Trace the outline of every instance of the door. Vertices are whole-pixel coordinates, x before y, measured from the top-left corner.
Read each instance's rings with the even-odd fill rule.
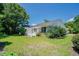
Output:
[[[41,30],[41,32],[45,33],[46,31],[46,27],[42,27]]]

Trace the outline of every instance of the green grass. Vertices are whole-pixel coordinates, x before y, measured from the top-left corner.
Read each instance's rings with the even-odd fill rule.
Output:
[[[72,51],[73,53],[71,39],[72,39],[72,35],[67,35],[65,38],[61,39],[50,39],[43,35],[44,36],[34,37],[20,36],[15,36],[17,35],[13,36],[10,36],[3,38],[0,39],[0,42],[10,42],[11,44],[5,46],[4,48],[4,52],[8,52],[6,53],[11,52],[16,53],[18,55],[33,55],[31,56],[37,55],[35,56],[41,55],[39,56],[43,55],[47,56],[45,55],[49,56],[54,55],[55,56],[59,55],[57,56],[63,56],[61,55],[65,56],[69,55],[73,55]]]

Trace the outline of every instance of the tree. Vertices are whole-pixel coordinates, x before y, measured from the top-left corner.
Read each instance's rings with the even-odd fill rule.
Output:
[[[73,33],[73,28],[74,22],[72,21],[65,23],[65,25],[67,28],[69,32],[69,33]]]
[[[75,17],[74,20],[74,24],[73,29],[74,33],[79,33],[79,15]]]
[[[1,20],[3,16],[3,11],[4,7],[3,4],[0,4],[0,18]],[[0,20],[0,35],[2,33],[4,29],[2,25],[2,21]]]
[[[4,16],[2,17],[1,18],[1,23],[4,28],[4,32],[8,34],[17,34],[19,32],[17,30],[20,25],[22,25],[22,23],[26,21],[27,22],[29,20],[27,20],[29,17],[27,13],[26,13],[24,8],[23,8],[18,4],[13,3],[9,3],[7,4],[8,3],[2,4],[0,6],[2,5],[3,6],[2,11],[3,14],[0,14]]]

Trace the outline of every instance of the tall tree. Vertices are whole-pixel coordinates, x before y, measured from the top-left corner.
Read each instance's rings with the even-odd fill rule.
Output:
[[[74,19],[74,33],[79,33],[79,15],[77,15]]]
[[[26,21],[27,22],[29,17],[24,8],[22,8],[19,4],[13,3],[4,3],[6,4],[1,4],[0,6],[3,5],[2,14],[3,12],[3,17],[1,19],[2,25],[5,29],[4,32],[6,32],[8,34],[16,34],[18,31],[17,30],[21,24],[21,23]]]
[[[73,33],[73,29],[74,21],[70,21],[70,22],[65,23],[65,25],[67,28],[69,32],[69,33]]]
[[[0,4],[0,33],[2,33],[4,29],[2,25],[2,21],[1,20],[3,17],[3,12],[4,8],[3,4]]]

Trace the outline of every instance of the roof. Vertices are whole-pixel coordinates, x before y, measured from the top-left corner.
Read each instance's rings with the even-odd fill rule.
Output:
[[[61,20],[50,20],[52,21],[43,22],[38,24],[32,27],[45,27],[53,25],[56,26],[60,26],[64,27],[64,22]]]

